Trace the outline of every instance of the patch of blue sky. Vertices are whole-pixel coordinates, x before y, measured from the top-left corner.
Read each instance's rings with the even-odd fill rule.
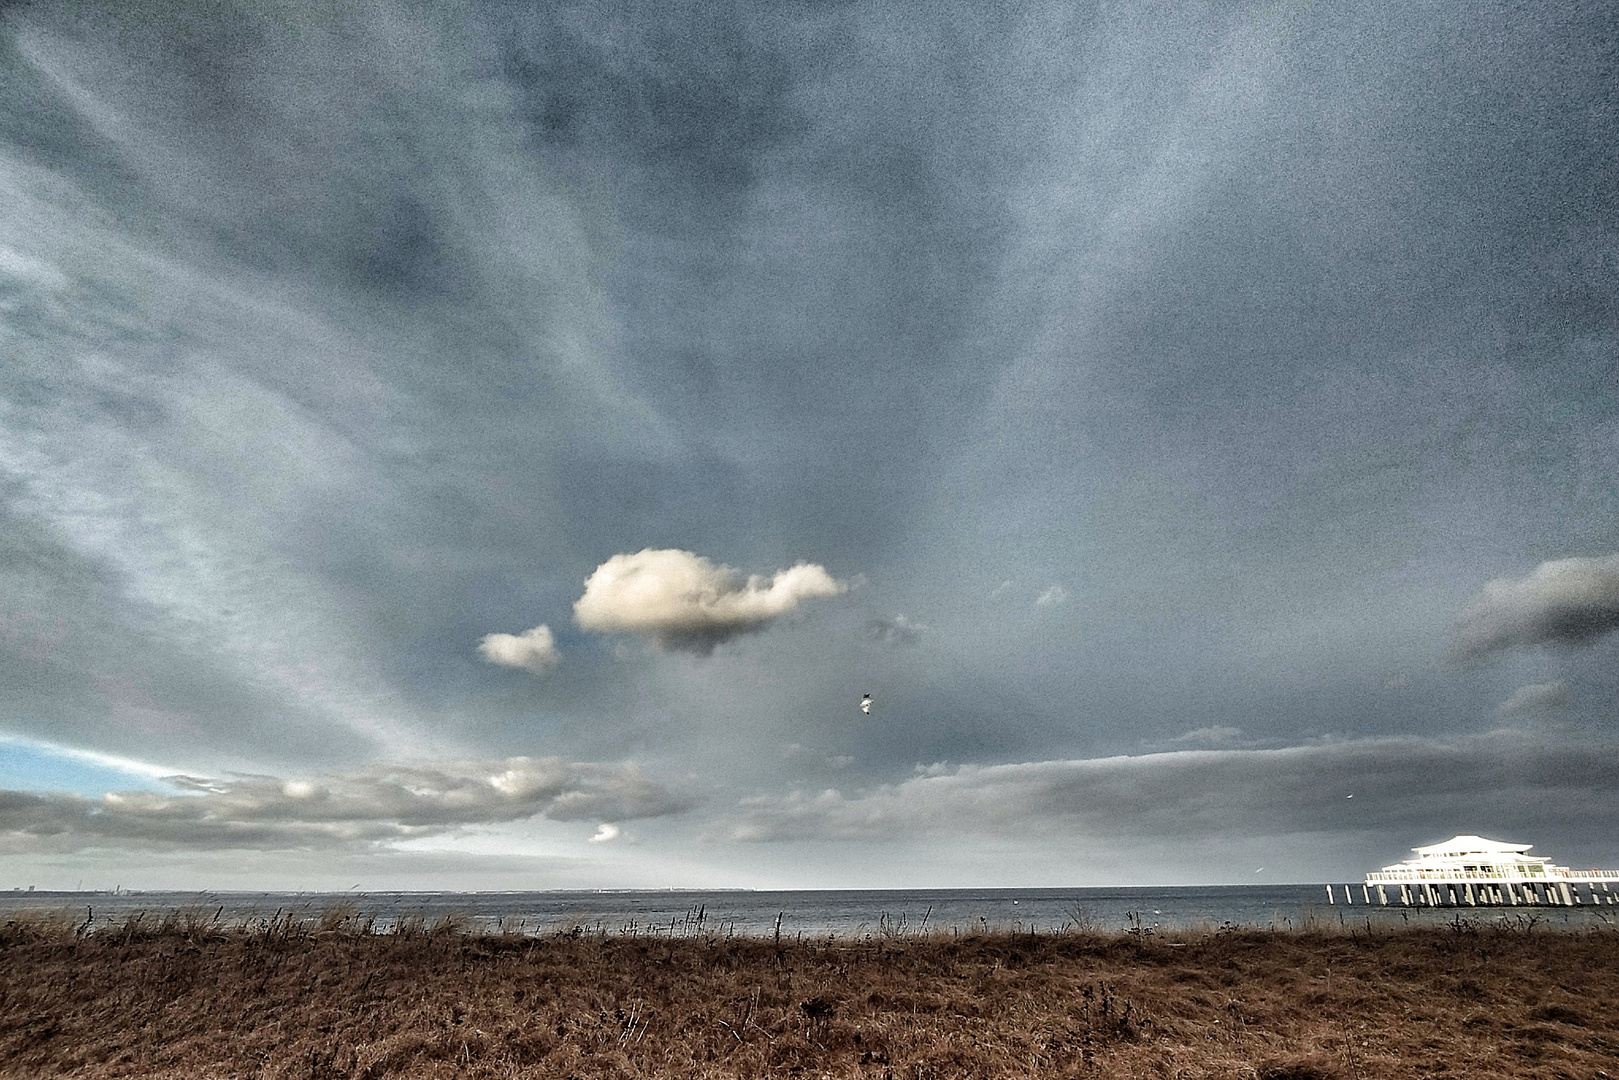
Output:
[[[147,790],[173,794],[177,790],[160,779],[177,771],[148,763],[14,737],[0,737],[0,789],[43,792],[67,792],[96,797],[111,791]]]

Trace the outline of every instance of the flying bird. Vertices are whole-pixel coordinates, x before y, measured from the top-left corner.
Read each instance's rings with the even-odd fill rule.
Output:
[[[870,716],[872,707],[872,696],[868,693],[863,693],[859,707],[862,713]]]

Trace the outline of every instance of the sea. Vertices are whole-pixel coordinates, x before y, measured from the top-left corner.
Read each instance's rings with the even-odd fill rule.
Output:
[[[24,912],[53,912],[81,920],[88,932],[135,917],[158,920],[172,914],[230,925],[251,925],[285,919],[317,921],[325,912],[352,913],[376,932],[388,932],[407,922],[435,925],[450,919],[468,930],[533,935],[554,934],[781,937],[785,939],[853,939],[994,930],[1045,934],[1072,930],[1148,933],[1215,931],[1225,928],[1394,927],[1405,925],[1506,926],[1575,930],[1619,925],[1619,906],[1412,908],[1343,903],[1344,888],[1334,888],[1338,904],[1327,904],[1324,885],[1109,888],[753,891],[646,890],[490,892],[90,892],[0,891],[0,919]]]

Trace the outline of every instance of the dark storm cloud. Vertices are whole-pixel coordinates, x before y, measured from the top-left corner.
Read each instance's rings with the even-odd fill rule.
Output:
[[[167,795],[146,791],[111,793],[95,799],[75,795],[0,792],[0,845],[16,850],[43,848],[60,851],[117,844],[200,850],[233,849],[346,849],[451,832],[466,826],[547,817],[558,820],[619,821],[680,813],[693,803],[646,776],[637,766],[567,763],[555,758],[513,758],[500,760],[375,765],[303,779],[240,775],[217,780],[178,776],[166,779],[189,794]]]
[[[1544,562],[1522,579],[1502,578],[1490,580],[1457,617],[1457,633],[1463,654],[1478,655],[1514,646],[1547,643],[1586,643],[1619,629],[1619,555],[1596,558],[1568,558]]]
[[[919,767],[917,776],[903,782],[848,794],[836,789],[745,800],[725,827],[726,835],[742,841],[834,840],[894,840],[915,837],[1069,835],[1106,838],[1149,837],[1197,838],[1364,832],[1424,834],[1449,822],[1477,822],[1484,831],[1523,833],[1576,820],[1605,798],[1619,779],[1619,742],[1609,735],[1560,729],[1544,731],[1497,730],[1455,739],[1393,738],[1349,740],[1271,750],[1191,750],[1129,757],[1008,764]]]
[[[910,479],[928,454],[959,444],[1003,357],[972,346],[971,320],[995,271],[1005,207],[991,187],[1023,122],[994,111],[1002,87],[1020,81],[1011,64],[1019,44],[998,19],[952,15],[939,25],[847,8],[780,8],[722,14],[680,8],[631,16],[585,6],[513,25],[510,48],[539,146],[565,149],[575,169],[617,192],[625,256],[611,279],[626,307],[645,314],[626,323],[626,364],[637,386],[665,405],[708,455],[671,474],[597,461],[569,463],[582,476],[621,493],[611,504],[587,497],[569,508],[584,519],[641,530],[648,512],[670,522],[695,550],[722,549],[728,539],[711,525],[740,516],[761,522],[770,558],[787,556],[794,538],[829,560],[891,537],[919,492]],[[719,512],[705,523],[696,512],[705,505]],[[857,512],[862,518],[858,533],[843,528]],[[983,53],[957,48],[969,38]]]

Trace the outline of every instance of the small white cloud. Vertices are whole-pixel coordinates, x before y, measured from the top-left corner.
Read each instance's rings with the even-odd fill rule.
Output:
[[[1495,717],[1503,719],[1511,717],[1550,712],[1565,706],[1570,701],[1571,695],[1565,683],[1560,680],[1544,683],[1530,684],[1519,688],[1496,708]]]
[[[1544,562],[1523,578],[1498,578],[1487,582],[1457,617],[1458,643],[1463,654],[1475,655],[1519,645],[1558,642],[1582,643],[1619,629],[1619,554],[1598,558],[1569,558]]]
[[[596,833],[588,838],[588,842],[594,844],[608,843],[619,839],[622,831],[618,825],[606,822],[598,823]]]
[[[847,755],[834,755],[827,758],[827,763],[835,770],[842,770],[854,764],[856,760],[853,756]]]
[[[1067,590],[1060,584],[1053,584],[1043,592],[1035,601],[1036,606],[1046,607],[1057,606],[1065,603],[1068,598]]]
[[[542,624],[517,635],[502,633],[489,634],[480,640],[477,651],[488,662],[507,667],[525,670],[537,675],[544,675],[556,667],[562,660],[555,646],[554,637],[548,626]]]
[[[878,618],[870,620],[866,626],[866,635],[869,639],[892,645],[915,645],[928,629],[926,625],[910,619],[903,614],[897,614],[891,618]]]
[[[837,595],[847,591],[847,584],[836,580],[819,564],[799,563],[768,578],[761,575],[742,576],[734,570],[687,551],[647,549],[637,553],[616,555],[599,566],[585,582],[585,593],[574,605],[575,619],[583,629],[601,632],[624,632],[642,635],[662,649],[685,649],[702,654],[710,653],[715,645],[738,635],[763,629],[776,620],[797,610],[806,600]]]

